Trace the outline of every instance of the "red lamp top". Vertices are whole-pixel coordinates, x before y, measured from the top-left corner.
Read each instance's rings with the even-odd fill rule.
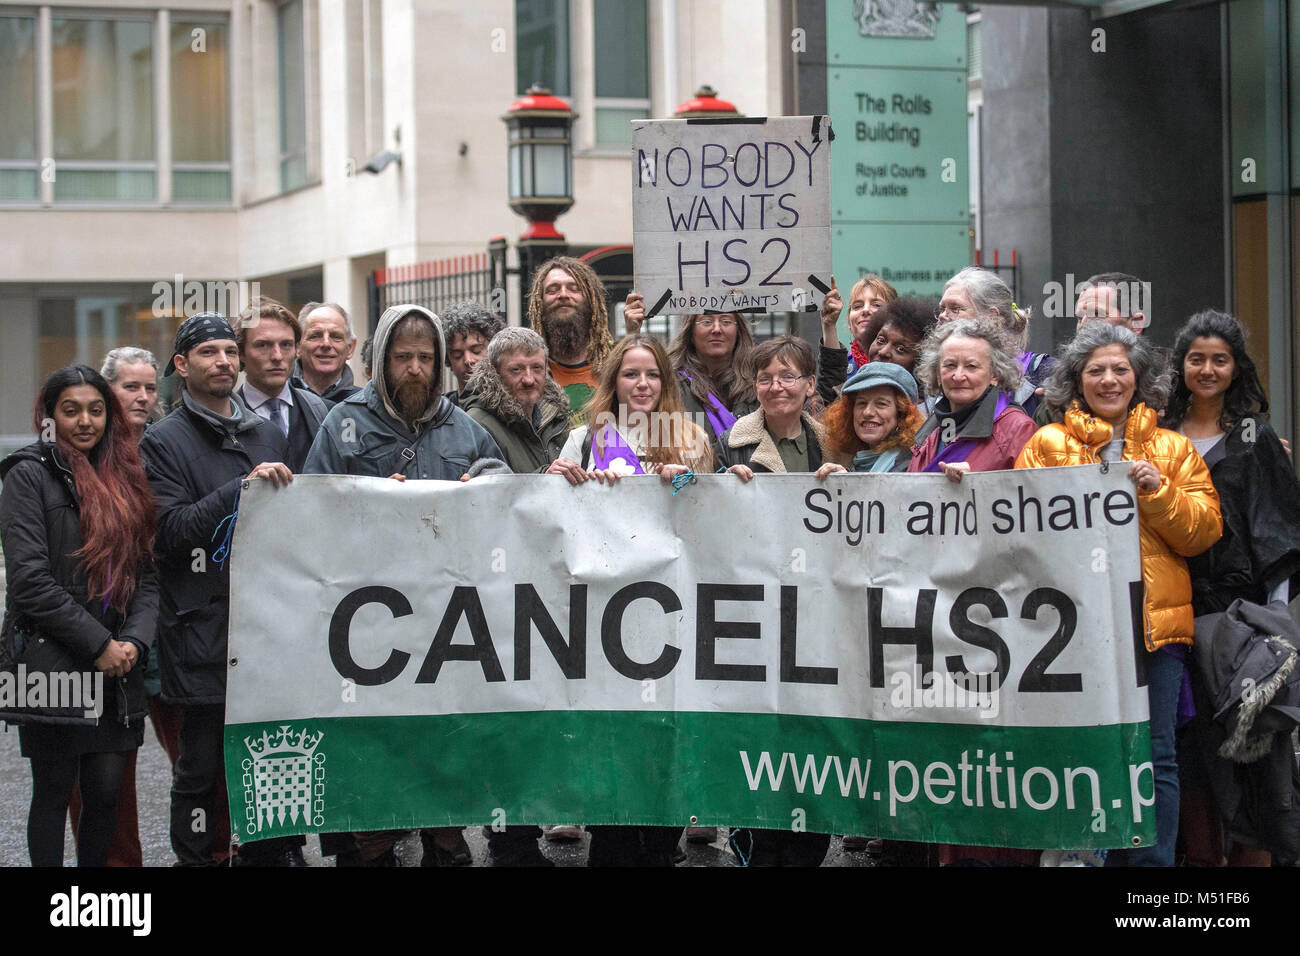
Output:
[[[741,115],[733,103],[717,97],[717,91],[708,85],[703,85],[694,93],[694,98],[679,105],[673,115],[677,118],[688,118],[718,116],[737,116]]]
[[[550,115],[561,115],[574,116],[573,111],[567,102],[561,98],[553,95],[549,89],[534,86],[510,105],[506,115],[528,112],[535,112]]]

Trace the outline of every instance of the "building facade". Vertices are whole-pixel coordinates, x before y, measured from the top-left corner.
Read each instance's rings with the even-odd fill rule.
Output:
[[[56,0],[39,4],[0,4],[0,374],[0,443],[31,434],[31,398],[44,375],[70,361],[95,364],[115,345],[139,344],[165,356],[179,318],[202,307],[231,311],[255,291],[296,306],[315,298],[343,302],[365,336],[367,277],[379,270],[483,252],[492,236],[517,236],[525,224],[507,209],[505,108],[531,84],[544,84],[574,106],[573,209],[557,223],[572,245],[589,248],[632,241],[630,120],[667,116],[705,82],[749,116],[830,112],[836,130],[852,129],[854,117],[841,115],[832,58],[871,16],[923,23],[942,15],[965,24],[964,82],[969,128],[965,198],[950,211],[969,219],[970,250],[1017,251],[1014,281],[1020,304],[1033,307],[1032,347],[1049,351],[1073,331],[1072,302],[1062,310],[1058,287],[1103,269],[1129,272],[1151,283],[1151,335],[1162,345],[1196,308],[1227,307],[1250,328],[1280,433],[1295,437],[1300,300],[1300,208],[1300,0],[1262,0],[965,5],[918,5],[908,0],[400,0]],[[842,135],[835,147],[871,157],[871,146]]]

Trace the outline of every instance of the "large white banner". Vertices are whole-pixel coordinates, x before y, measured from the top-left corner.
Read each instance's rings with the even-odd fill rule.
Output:
[[[1135,655],[1142,615],[1135,494],[1122,468],[1081,467],[968,475],[962,483],[921,475],[763,476],[746,485],[729,475],[703,476],[676,495],[655,477],[573,487],[557,476],[482,477],[466,484],[302,475],[284,490],[253,482],[243,494],[233,550],[227,755],[235,806],[254,766],[292,752],[332,768],[334,815],[323,811],[309,828],[373,825],[487,822],[501,805],[529,822],[680,822],[687,815],[768,826],[788,823],[787,796],[807,810],[810,827],[1034,846],[1115,846],[1150,828],[1145,694]],[[980,767],[980,801],[955,811],[943,798],[942,782]],[[851,778],[865,769],[883,786],[853,799]],[[1012,803],[996,809],[982,794],[997,778]],[[443,781],[414,795],[406,775]]]

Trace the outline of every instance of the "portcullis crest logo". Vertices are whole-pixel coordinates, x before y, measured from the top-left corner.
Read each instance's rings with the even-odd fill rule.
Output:
[[[244,737],[244,743],[251,756],[242,761],[246,808],[245,830],[249,834],[284,826],[287,818],[290,824],[304,823],[318,827],[323,824],[325,754],[316,752],[324,732],[310,733],[307,728],[296,730],[285,724],[273,735],[263,730],[261,737]]]

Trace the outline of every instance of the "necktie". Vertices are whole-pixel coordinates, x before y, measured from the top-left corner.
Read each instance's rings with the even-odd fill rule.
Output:
[[[265,404],[269,411],[269,420],[276,424],[287,438],[288,432],[287,422],[281,414],[281,408],[284,403],[279,398],[272,398]]]

